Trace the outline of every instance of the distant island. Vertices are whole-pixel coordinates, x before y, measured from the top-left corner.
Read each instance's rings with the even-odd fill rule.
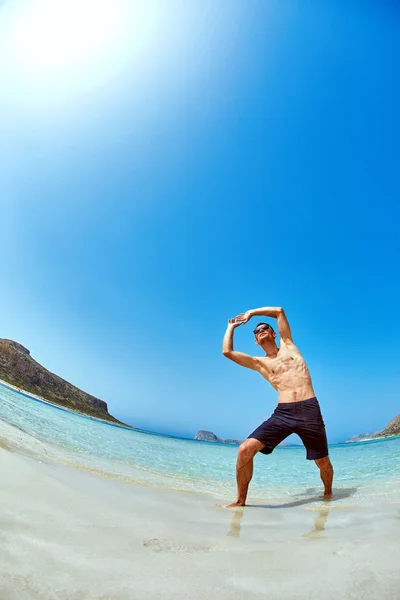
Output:
[[[48,402],[75,412],[101,419],[120,425],[129,426],[113,417],[108,411],[107,403],[85,392],[58,376],[50,372],[32,358],[28,349],[17,342],[6,339],[0,339],[0,379],[21,390],[29,392]]]
[[[367,441],[372,439],[376,437],[379,432],[368,432],[361,434],[357,434],[346,440],[345,441],[344,443],[351,443],[356,442]]]
[[[194,437],[195,440],[211,442],[216,442],[240,445],[244,440],[238,440],[226,438],[221,438],[217,436],[212,432],[204,430],[198,430]],[[283,442],[277,445],[281,446],[292,445],[297,445],[295,444],[286,444]]]
[[[194,438],[196,440],[211,442],[217,442],[235,444],[241,444],[243,440],[239,440],[222,438],[218,437],[212,432],[204,430],[198,430],[195,435]]]

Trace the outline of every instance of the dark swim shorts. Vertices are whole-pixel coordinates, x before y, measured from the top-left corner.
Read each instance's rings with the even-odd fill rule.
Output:
[[[314,460],[326,457],[328,453],[327,439],[324,423],[318,401],[315,397],[302,401],[287,403],[279,403],[273,414],[268,420],[264,422],[248,437],[253,438],[266,445],[260,452],[266,454],[270,454],[278,444],[284,440],[290,434],[295,433],[300,437],[307,451],[306,456],[308,460]]]

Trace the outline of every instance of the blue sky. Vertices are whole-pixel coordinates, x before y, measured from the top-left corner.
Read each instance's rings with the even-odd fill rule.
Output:
[[[228,318],[244,310],[266,305],[283,305],[291,324],[294,339],[308,361],[331,441],[340,441],[355,433],[380,430],[400,411],[399,374],[399,180],[400,88],[398,73],[400,11],[395,2],[332,2],[181,0],[134,2],[116,0],[111,15],[106,1],[74,3],[71,20],[57,33],[54,13],[31,17],[25,1],[0,2],[0,74],[4,90],[0,100],[2,253],[1,336],[26,344],[35,359],[60,376],[108,402],[112,415],[145,429],[192,437],[197,429],[210,429],[220,436],[243,438],[272,413],[277,395],[260,376],[223,358],[220,347]],[[236,349],[256,354],[251,324],[236,331]],[[20,23],[29,22],[29,36]]]

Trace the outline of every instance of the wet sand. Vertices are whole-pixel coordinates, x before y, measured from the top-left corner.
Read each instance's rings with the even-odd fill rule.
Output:
[[[281,504],[260,503],[241,509],[222,509],[215,505],[223,499],[207,495],[156,489],[104,477],[59,463],[59,451],[0,421],[0,596],[1,600],[140,600],[175,599],[208,600],[212,598],[235,600],[251,599],[268,600],[356,600],[398,600],[400,596],[400,501],[358,506],[352,499],[351,488],[335,501],[325,502],[314,496]]]

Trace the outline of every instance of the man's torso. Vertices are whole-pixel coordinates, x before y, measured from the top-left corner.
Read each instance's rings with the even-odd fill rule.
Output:
[[[259,373],[278,391],[278,403],[282,403],[302,401],[315,396],[312,384],[311,377],[304,359],[300,352],[294,344],[286,345],[282,341],[276,357],[257,357],[257,364]]]

